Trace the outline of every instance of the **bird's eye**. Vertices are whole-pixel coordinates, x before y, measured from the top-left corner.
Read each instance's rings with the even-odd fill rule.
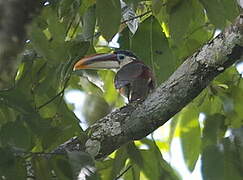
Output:
[[[125,55],[119,54],[118,56],[118,60],[122,60],[125,59]]]

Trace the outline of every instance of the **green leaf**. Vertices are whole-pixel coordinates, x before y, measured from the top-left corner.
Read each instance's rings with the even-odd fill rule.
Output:
[[[214,29],[205,17],[205,10],[201,3],[196,0],[179,1],[170,1],[166,2],[164,6],[160,10],[156,17],[162,25],[164,31],[168,37],[170,44],[170,46],[174,53],[178,57],[176,66],[180,64],[184,59],[191,55],[196,51],[204,44],[211,39],[214,33]]]
[[[228,137],[230,138],[225,138],[217,145],[210,145],[206,147],[202,155],[202,166],[203,178],[206,179],[223,179],[227,180],[228,178],[238,180],[242,179],[242,162],[239,161],[239,154],[234,142],[232,141],[232,137]]]
[[[130,142],[132,143],[128,143],[126,147],[127,149],[127,153],[129,157],[129,158],[132,162],[133,164],[135,163],[140,167],[142,167],[140,168],[144,167],[144,164],[142,156],[140,150],[135,146],[134,142]]]
[[[56,113],[55,122],[55,126],[62,131],[58,138],[55,142],[54,141],[53,147],[55,147],[58,145],[63,143],[72,137],[77,135],[81,133],[82,131],[81,127],[79,125],[79,120],[71,110],[69,110],[66,104],[62,98],[62,101],[58,103],[56,101],[55,105],[59,107]]]
[[[179,118],[180,134],[184,159],[188,168],[191,172],[193,171],[200,153],[201,144],[200,127],[198,119],[199,118],[199,114],[198,109],[191,105],[192,106],[189,105],[181,111],[178,117]]]
[[[16,119],[16,115],[17,115],[15,111],[13,109],[6,106],[4,105],[6,104],[1,103],[1,99],[0,102],[0,126],[1,126],[9,121],[14,121]]]
[[[105,70],[107,71],[99,71],[98,73],[100,77],[104,83],[104,87],[103,85],[104,91],[103,96],[104,98],[110,105],[121,106],[124,104],[119,95],[118,91],[115,89],[114,84],[114,79],[115,73],[113,71],[109,71]]]
[[[168,43],[167,38],[166,38],[160,25],[156,19],[152,16],[151,16],[144,21],[142,22],[138,30],[132,39],[131,44],[131,49],[141,60],[145,62],[145,64],[149,65],[155,74],[157,82],[160,83],[168,78],[172,73],[175,69],[176,64],[175,63],[175,58],[173,55]]]
[[[2,103],[7,106],[12,108],[24,114],[30,113],[34,112],[34,108],[32,107],[32,103],[33,103],[31,98],[26,96],[20,89],[10,89],[12,90],[0,91],[0,95],[1,103]]]
[[[22,180],[26,180],[27,173],[26,170],[26,163],[23,159],[19,157],[15,157],[12,151],[14,151],[9,147],[5,147],[7,148],[0,148],[0,152],[1,156],[0,161],[0,174],[2,179],[3,175],[6,179],[11,179],[9,180],[15,179]]]
[[[143,158],[143,162],[144,166],[142,167],[140,167],[146,176],[147,178],[155,180],[167,179],[170,180],[177,180],[180,178],[179,177],[176,171],[164,160],[160,151],[157,145],[156,146],[156,142],[148,139],[144,139],[141,141],[149,146],[149,150],[140,150],[141,153]]]
[[[92,38],[94,33],[96,22],[95,10],[95,6],[91,6],[93,7],[88,8],[83,17],[83,33],[82,33],[85,40],[87,40],[94,39]]]
[[[205,14],[203,6],[197,1],[193,0],[194,1],[188,1],[186,2],[191,4],[190,12],[191,16],[188,20],[188,24],[189,23],[186,31],[180,29],[176,29],[174,33],[179,33],[178,38],[176,39],[172,37],[173,41],[171,41],[171,42],[173,49],[178,57],[179,61],[178,64],[180,63],[186,58],[191,55],[212,38],[214,34],[214,29],[210,23],[209,23],[205,17]],[[184,25],[179,23],[179,25]],[[172,31],[174,31],[173,28]],[[182,33],[184,34],[179,34]]]
[[[225,116],[221,114],[215,114],[211,115],[207,115],[205,121],[205,123],[202,136],[202,147],[203,149],[207,147],[208,146],[215,145],[222,139],[224,135],[226,130],[226,126],[224,125],[225,121]]]
[[[170,129],[169,136],[167,141],[170,146],[175,135],[176,129],[177,126],[179,122],[180,122],[178,116],[181,114],[178,114],[174,116],[170,121]],[[171,151],[171,148],[170,149]]]
[[[37,24],[33,24],[31,30],[31,42],[34,48],[37,52],[39,54],[45,58],[47,60],[49,59],[48,63],[53,64],[55,63],[55,55],[53,55],[53,51],[51,51],[51,47],[50,43],[46,37],[43,32]]]
[[[121,9],[120,0],[97,0],[96,3],[96,12],[98,20],[98,24],[101,32],[104,37],[107,41],[110,41],[112,38],[118,31],[120,25],[121,17]]]
[[[43,157],[39,157],[35,156],[32,160],[33,170],[34,170],[36,179],[50,179],[52,178],[52,174],[51,169],[49,163],[47,159]]]
[[[62,0],[60,1],[59,2],[58,13],[59,17],[65,17],[69,19],[76,14],[79,9],[80,3],[80,1],[68,0]]]
[[[131,33],[128,27],[126,28],[121,32],[120,31],[120,36],[118,40],[119,45],[120,43],[120,48],[123,49],[127,50],[131,49],[132,37]]]
[[[82,112],[85,118],[88,125],[91,125],[95,123],[95,122],[103,117],[109,113],[111,109],[110,108],[110,107],[105,100],[101,97],[93,95],[86,95],[84,103],[86,105],[82,108]]]
[[[239,160],[241,163],[241,169],[243,169],[243,164],[242,166],[243,162],[243,130],[242,128],[238,128],[236,129],[232,129],[232,133],[234,137],[234,141],[236,149],[237,149]]]
[[[134,164],[131,164],[129,162],[125,168],[126,169],[128,169],[123,176],[125,180],[140,180],[140,169],[138,165]]]
[[[232,20],[236,18],[239,13],[239,9],[237,6],[237,2],[234,0],[230,1],[226,0],[216,0],[214,1],[200,0],[206,10],[208,18],[209,18],[210,22],[214,24],[217,28],[224,28],[226,24],[226,20],[232,21]]]
[[[54,65],[64,61],[68,59],[67,48],[68,47],[66,41],[65,43],[66,31],[66,24],[64,24],[57,16],[57,12],[56,14],[55,10],[50,7],[46,7],[43,11],[43,16],[41,16],[43,21],[47,24],[47,28],[46,29],[42,29],[41,25],[38,23],[38,19],[33,23],[31,31],[31,43],[38,54],[45,58],[50,65]]]
[[[63,180],[68,180],[73,179],[73,174],[71,166],[68,159],[65,155],[55,155],[57,156],[52,156],[51,161],[50,159],[50,164],[52,167],[55,173],[58,178],[58,179]]]
[[[204,180],[223,180],[224,178],[224,160],[223,153],[219,148],[218,146],[214,145],[210,145],[205,148],[202,154],[202,175]]]
[[[201,112],[205,113],[207,115],[213,114],[221,112],[222,108],[222,102],[218,96],[216,96],[212,95],[210,88],[205,88],[202,93],[195,99],[194,104],[194,105],[199,107]]]
[[[84,91],[89,94],[90,94],[94,95],[99,96],[101,97],[103,94],[102,89],[101,91],[100,86],[99,88],[96,84],[89,80],[89,78],[85,76],[81,76],[80,78],[79,76],[79,83]]]
[[[162,175],[160,171],[159,160],[156,155],[152,154],[152,152],[150,151],[144,150],[140,150],[142,156],[144,161],[144,165],[143,169],[142,169],[144,173],[148,179],[159,180],[160,180]]]
[[[224,179],[228,179],[241,180],[242,178],[242,163],[243,162],[239,161],[239,157],[238,152],[236,148],[234,143],[229,139],[231,138],[225,138],[222,143],[224,148]]]
[[[39,141],[35,142],[42,145],[42,148],[45,148],[45,150],[51,150],[61,144],[68,140],[70,138],[80,133],[82,130],[79,125],[79,121],[78,119],[71,110],[69,110],[65,102],[61,96],[61,98],[57,98],[48,104],[44,106],[39,110],[39,114],[32,114],[24,117],[28,125],[35,135],[36,134],[38,137]],[[48,98],[47,101],[49,100]]]
[[[236,0],[229,1],[227,0],[222,0],[222,2],[221,2],[224,8],[224,11],[226,15],[226,19],[232,22],[239,14],[239,8]]]
[[[72,60],[75,61],[79,60],[81,58],[86,54],[90,47],[91,46],[89,42],[80,40],[75,40],[71,41],[67,43],[68,47],[68,52],[69,58],[70,56]]]
[[[242,80],[238,86],[232,85],[231,86],[228,90],[228,92],[223,95],[223,102],[225,109],[224,107],[227,117],[227,119],[231,127],[238,128],[242,126],[243,125],[243,121],[242,119],[243,113],[241,109],[242,106],[243,96],[242,92],[243,88],[242,86],[243,84]],[[227,110],[229,111],[226,111]]]
[[[175,43],[181,42],[186,33],[193,18],[193,13],[192,0],[188,0],[184,1],[181,1],[172,7],[171,8],[169,11],[169,28],[172,39],[176,42]]]
[[[73,151],[71,152],[68,151],[67,153],[69,160],[70,163],[72,167],[73,173],[73,177],[78,178],[90,180],[94,180],[98,179],[98,177],[96,173],[96,170],[94,160],[88,153],[84,152]]]
[[[116,179],[116,177],[120,175],[121,171],[124,169],[125,165],[125,163],[128,157],[126,152],[126,148],[124,147],[122,147],[116,151],[114,161],[113,160],[112,170],[109,178],[107,179],[111,180]]]
[[[106,159],[101,161],[97,161],[95,162],[96,164],[97,169],[100,175],[100,178],[103,180],[103,179],[107,179],[109,178],[111,173],[112,173],[113,163],[114,163],[114,159],[109,158],[108,160],[108,158]]]
[[[80,16],[83,16],[84,14],[87,10],[89,8],[93,5],[94,5],[96,1],[94,0],[83,0],[79,9]]]
[[[45,150],[53,146],[55,147],[55,146],[59,145],[59,141],[56,140],[61,139],[59,138],[63,136],[62,135],[63,131],[59,128],[58,127],[54,127],[50,126],[50,128],[49,126],[47,130],[46,128],[46,133],[44,135],[42,139],[42,143],[43,147]]]
[[[24,121],[18,120],[14,121],[16,122],[9,122],[3,125],[1,129],[0,134],[1,144],[7,146],[5,145],[9,145],[13,146],[27,150],[30,148],[31,142],[31,136],[30,132],[24,124]]]

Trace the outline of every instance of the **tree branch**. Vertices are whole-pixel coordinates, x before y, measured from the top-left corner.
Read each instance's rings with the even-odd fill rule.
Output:
[[[234,24],[233,24],[214,39],[202,47],[199,51],[194,53],[191,57],[187,58],[184,62],[171,76],[167,81],[162,84],[141,104],[132,103],[111,113],[97,122],[88,129],[88,139],[84,144],[77,138],[73,138],[59,147],[54,151],[76,150],[80,150],[84,149],[96,158],[100,158],[106,156],[127,142],[140,139],[146,136],[165,123],[190,102],[205,88],[206,88],[213,79],[227,68],[243,57],[243,16],[239,16]]]

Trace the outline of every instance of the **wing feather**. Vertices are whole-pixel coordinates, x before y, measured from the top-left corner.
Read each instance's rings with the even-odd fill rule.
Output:
[[[122,88],[123,87],[140,78],[142,78],[142,75],[144,71],[144,67],[145,69],[146,67],[144,64],[140,63],[129,63],[121,68],[117,73],[115,77],[115,85],[116,89]]]

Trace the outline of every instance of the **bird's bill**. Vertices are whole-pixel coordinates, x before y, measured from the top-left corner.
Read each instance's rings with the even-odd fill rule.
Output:
[[[111,54],[98,54],[86,57],[83,58],[78,61],[74,66],[73,70],[88,69],[114,69],[119,68],[119,63],[117,59],[117,55],[115,54],[109,53]]]

